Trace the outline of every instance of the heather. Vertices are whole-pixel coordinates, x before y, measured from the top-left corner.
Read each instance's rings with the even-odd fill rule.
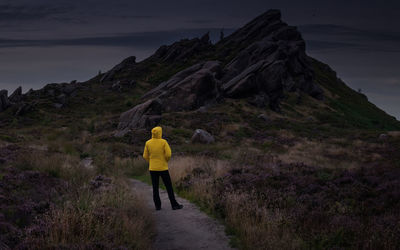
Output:
[[[178,169],[174,179],[180,193],[190,198],[206,210],[224,221],[238,238],[237,245],[244,249],[397,249],[400,245],[399,216],[400,200],[400,171],[397,167],[383,165],[379,168],[364,167],[349,169],[338,168],[334,169],[307,165],[303,163],[285,163],[264,155],[247,154],[241,155],[242,162],[229,163],[220,163],[211,159],[195,160],[176,160],[176,170],[180,167],[185,168],[182,162],[193,166],[184,174]]]

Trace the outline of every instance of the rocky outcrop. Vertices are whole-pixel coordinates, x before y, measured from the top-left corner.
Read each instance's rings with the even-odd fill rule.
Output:
[[[151,99],[121,114],[120,119],[118,126],[118,130],[125,132],[123,133],[117,133],[116,136],[123,136],[129,129],[142,128],[150,128],[156,126],[161,120],[161,114],[162,104],[159,99]]]
[[[207,33],[200,38],[188,39],[183,39],[168,46],[164,45],[159,48],[152,57],[152,58],[162,62],[176,62],[178,61],[185,62],[194,55],[198,54],[211,48],[212,46],[211,41],[210,43],[209,33]]]
[[[279,10],[269,10],[215,45],[210,44],[208,34],[202,37],[189,40],[185,39],[168,46],[162,46],[151,58],[156,59],[160,62],[183,62],[188,58],[200,57],[209,58],[216,58],[220,60],[200,62],[177,73],[168,80],[161,83],[142,97],[143,101],[154,98],[162,100],[162,112],[169,112],[195,110],[213,103],[217,103],[224,98],[246,98],[249,103],[259,108],[269,107],[276,111],[280,111],[279,104],[287,92],[303,92],[319,100],[323,99],[323,91],[314,81],[314,73],[305,51],[305,43],[297,28],[286,24],[281,19],[281,14]],[[134,124],[139,125],[136,121]]]
[[[166,112],[174,111],[193,110],[205,105],[210,102],[215,102],[219,96],[217,75],[220,70],[220,62],[216,61],[207,61],[192,66],[178,73],[169,79],[169,80],[162,83],[157,87],[144,95],[142,99],[153,98],[157,98],[163,101],[162,110]]]
[[[1,112],[5,110],[11,105],[8,98],[8,91],[6,90],[1,90],[0,93],[0,112]]]
[[[114,67],[100,78],[100,82],[104,82],[111,81],[115,78],[115,75],[125,68],[130,68],[136,65],[136,58],[135,56],[131,56],[122,61],[122,62]]]
[[[22,87],[20,86],[10,95],[9,99],[11,102],[16,103],[20,102],[22,99]]]
[[[222,79],[223,84],[221,88],[227,97],[240,98],[262,94],[268,96],[270,107],[276,110],[279,105],[279,101],[284,95],[284,91],[302,91],[318,99],[323,99],[323,94],[322,89],[314,83],[314,74],[310,64],[305,53],[305,43],[300,34],[295,27],[289,26],[280,20],[280,12],[276,10],[271,10],[257,18],[225,40],[224,45],[231,44],[236,44],[236,46],[241,46],[249,41],[254,41],[249,44],[227,64],[223,71],[223,75]]]
[[[198,143],[207,144],[214,143],[215,141],[214,137],[211,134],[206,131],[202,129],[196,129],[191,139],[191,142],[194,143]]]

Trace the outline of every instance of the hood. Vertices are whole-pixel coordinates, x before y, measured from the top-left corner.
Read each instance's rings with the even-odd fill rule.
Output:
[[[162,137],[162,128],[158,126],[156,127],[155,127],[151,130],[152,134],[152,138],[159,139],[163,138]]]

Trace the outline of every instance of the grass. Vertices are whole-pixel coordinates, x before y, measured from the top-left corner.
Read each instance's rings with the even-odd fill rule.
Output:
[[[126,181],[125,176],[135,174],[142,171],[144,164],[141,159],[122,158],[108,154],[104,154],[105,147],[90,147],[79,145],[77,147],[89,149],[85,153],[79,154],[61,151],[36,151],[19,156],[12,166],[24,171],[39,171],[55,178],[62,178],[68,187],[61,199],[43,215],[38,217],[35,225],[28,225],[27,232],[23,241],[33,249],[64,248],[101,248],[110,249],[122,247],[130,249],[151,249],[154,228],[151,216],[141,197],[134,192]],[[93,189],[91,182],[99,173],[110,176],[111,184],[103,184],[102,189]],[[80,156],[93,157],[95,168],[87,168],[82,165]],[[96,166],[97,162],[102,164]]]

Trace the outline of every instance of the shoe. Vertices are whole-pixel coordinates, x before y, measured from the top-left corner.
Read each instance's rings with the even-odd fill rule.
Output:
[[[184,206],[180,204],[176,204],[178,205],[172,206],[172,210],[176,210],[184,208],[182,207]]]

